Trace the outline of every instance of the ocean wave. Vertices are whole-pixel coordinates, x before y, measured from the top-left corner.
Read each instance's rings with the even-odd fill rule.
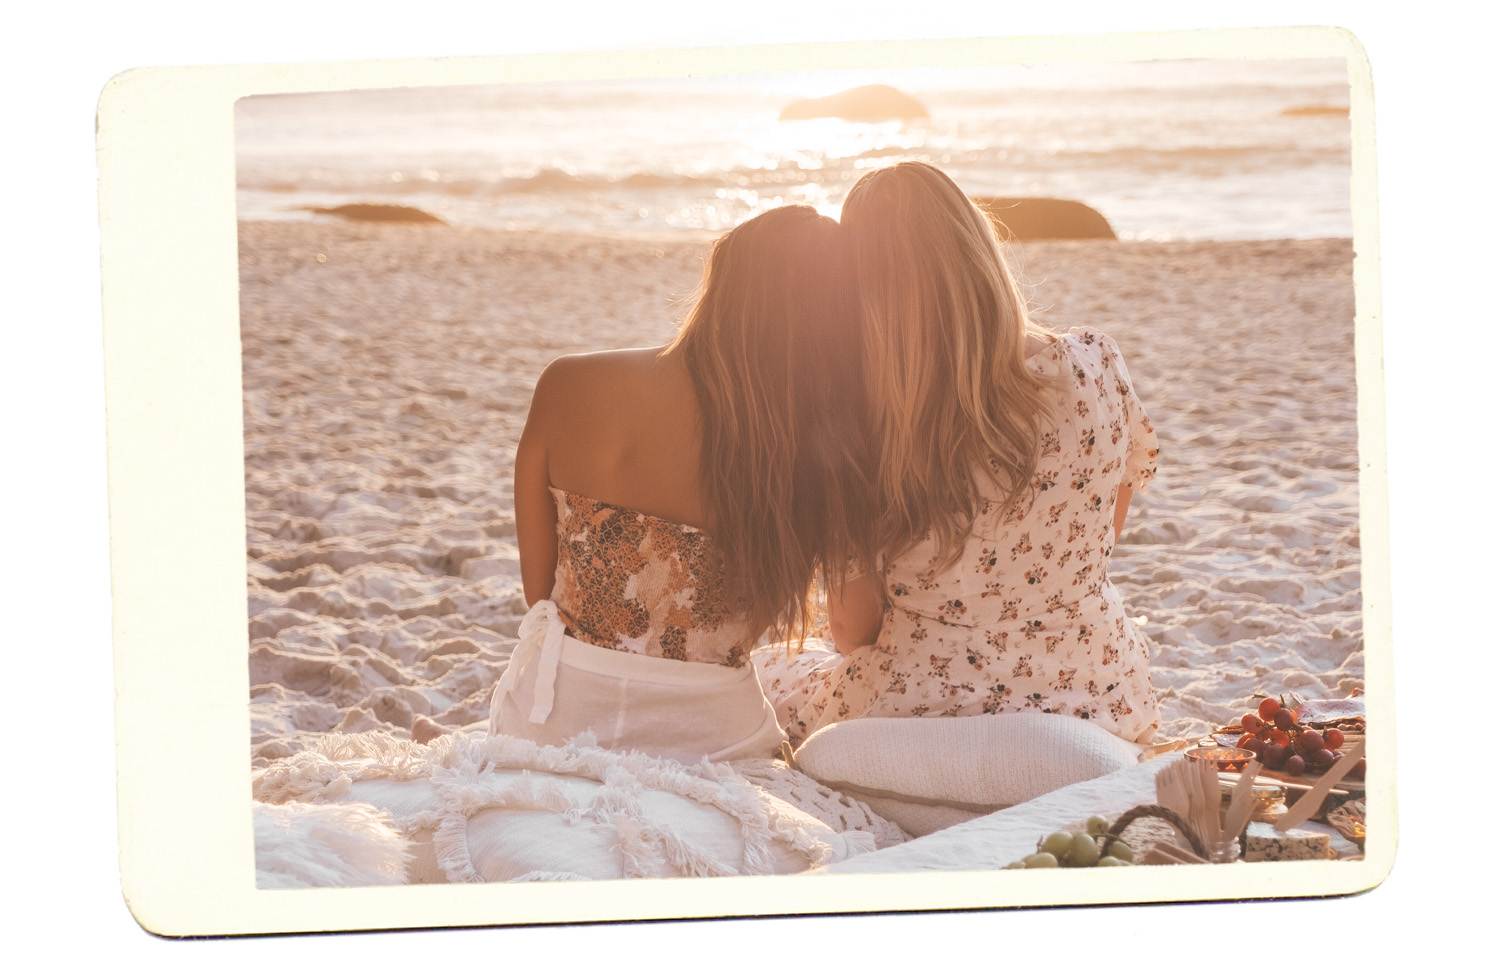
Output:
[[[788,163],[771,167],[745,166],[699,172],[654,171],[648,170],[612,174],[582,173],[549,166],[524,175],[455,175],[436,178],[402,173],[332,173],[322,170],[264,173],[242,172],[237,181],[239,189],[282,194],[303,191],[332,191],[342,193],[392,195],[430,194],[493,199],[515,195],[561,195],[616,192],[649,193],[655,191],[711,191],[717,189],[744,189],[852,182],[863,170],[856,164],[860,158],[877,158],[880,152],[868,152],[853,159],[829,160],[817,168]]]
[[[577,174],[555,169],[543,169],[530,176],[506,178],[494,186],[498,193],[544,193],[666,190],[777,187],[809,183],[825,184],[847,178],[854,168],[840,165],[811,168],[789,163],[769,168],[748,166],[698,172],[638,171],[615,175]]]
[[[1320,147],[1289,144],[1280,145],[1251,144],[1228,146],[1130,147],[1073,150],[1063,147],[1045,154],[1081,168],[1108,167],[1126,169],[1145,175],[1188,169],[1211,169],[1226,173],[1242,171],[1248,166],[1264,169],[1296,169],[1328,163],[1348,163],[1348,147]],[[1023,154],[1017,153],[1018,161],[1028,161]]]

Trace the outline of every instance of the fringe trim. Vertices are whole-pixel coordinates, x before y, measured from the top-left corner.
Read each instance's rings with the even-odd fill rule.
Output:
[[[453,882],[483,882],[469,850],[468,827],[472,817],[488,809],[555,812],[571,823],[606,827],[611,830],[627,877],[756,875],[774,872],[778,846],[804,859],[806,870],[829,863],[835,853],[831,844],[804,829],[799,820],[777,809],[777,802],[728,765],[706,760],[693,766],[636,752],[616,752],[598,748],[588,732],[559,747],[543,746],[519,737],[449,734],[423,746],[379,732],[325,736],[312,748],[272,764],[253,777],[252,793],[258,802],[333,802],[347,796],[354,781],[430,779],[440,807],[394,820],[408,838],[430,828],[438,864]],[[738,861],[724,860],[648,818],[640,800],[646,792],[665,792],[722,812],[737,822],[744,849]],[[538,870],[516,880],[586,879],[573,872]],[[586,795],[568,792],[567,778],[597,783]]]
[[[308,749],[277,761],[252,775],[252,798],[259,802],[282,803],[289,801],[335,801],[346,795],[352,782],[378,779],[400,781],[424,778],[440,767],[446,767],[462,757],[459,742],[466,737],[456,734],[442,736],[427,746],[396,738],[384,732],[324,735]]]

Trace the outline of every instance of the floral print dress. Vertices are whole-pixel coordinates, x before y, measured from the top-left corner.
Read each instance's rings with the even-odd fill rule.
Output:
[[[558,559],[551,596],[535,602],[519,626],[517,643],[491,698],[489,732],[552,746],[567,746],[587,734],[602,749],[636,751],[689,763],[770,757],[786,738],[748,660],[752,641],[746,617],[725,601],[725,560],[712,539],[701,530],[553,487],[557,510]]]
[[[751,636],[745,616],[730,611],[725,600],[724,560],[718,548],[704,531],[552,487],[558,509],[557,532],[559,553],[552,595],[568,634],[587,643],[614,650],[670,659],[739,667],[747,663]]]
[[[1033,710],[1090,719],[1130,742],[1148,742],[1160,723],[1149,674],[1149,646],[1134,626],[1105,568],[1114,546],[1113,510],[1119,485],[1140,489],[1156,475],[1157,438],[1113,340],[1097,330],[1076,328],[1032,355],[1026,363],[1038,373],[1067,375],[1066,393],[1050,427],[1045,428],[1030,507],[1007,516],[993,498],[986,500],[959,560],[943,568],[930,539],[882,567],[887,606],[876,642],[843,656],[814,642],[789,659],[783,644],[760,649],[753,656],[763,685],[789,735],[797,742],[826,724],[861,717],[950,716]]]

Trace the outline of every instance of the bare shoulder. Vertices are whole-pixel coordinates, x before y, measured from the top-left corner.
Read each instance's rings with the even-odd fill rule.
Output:
[[[645,347],[582,353],[562,356],[552,361],[544,370],[538,380],[537,388],[564,393],[596,391],[601,383],[608,384],[624,381],[648,379],[656,369],[663,347]]]
[[[571,422],[586,415],[591,425],[608,424],[611,415],[623,418],[621,411],[630,411],[661,396],[671,384],[672,363],[662,357],[660,346],[584,353],[563,356],[550,363],[539,378],[531,401],[531,416],[543,422],[553,418]]]
[[[548,481],[553,486],[692,526],[701,523],[703,515],[698,493],[698,415],[693,385],[679,354],[662,354],[662,348],[634,348],[568,356],[552,363],[539,381],[527,422],[537,442],[545,444]]]

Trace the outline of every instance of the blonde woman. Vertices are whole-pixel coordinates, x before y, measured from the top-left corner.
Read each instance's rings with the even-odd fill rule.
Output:
[[[1105,570],[1132,498],[1154,475],[1158,442],[1115,344],[1097,329],[1054,334],[1032,322],[989,220],[944,173],[925,163],[909,162],[867,173],[850,192],[840,218],[855,260],[865,337],[870,417],[879,458],[870,540],[877,552],[873,568],[831,592],[829,606],[834,649],[756,653],[763,683],[794,741],[830,723],[863,717],[952,716],[1038,711],[1090,720],[1129,742],[1146,742],[1159,725],[1148,668],[1148,645],[1135,628]]]
[[[558,745],[587,730],[603,746],[686,760],[771,756],[785,738],[747,660],[761,635],[797,639],[810,623],[810,587],[817,569],[845,570],[846,498],[862,494],[854,479],[869,462],[857,449],[862,393],[849,268],[837,223],[806,207],[790,206],[759,215],[716,241],[696,301],[676,339],[665,347],[607,351],[560,358],[541,374],[516,456],[514,498],[524,593],[530,606],[514,656],[492,699],[491,731]]]

